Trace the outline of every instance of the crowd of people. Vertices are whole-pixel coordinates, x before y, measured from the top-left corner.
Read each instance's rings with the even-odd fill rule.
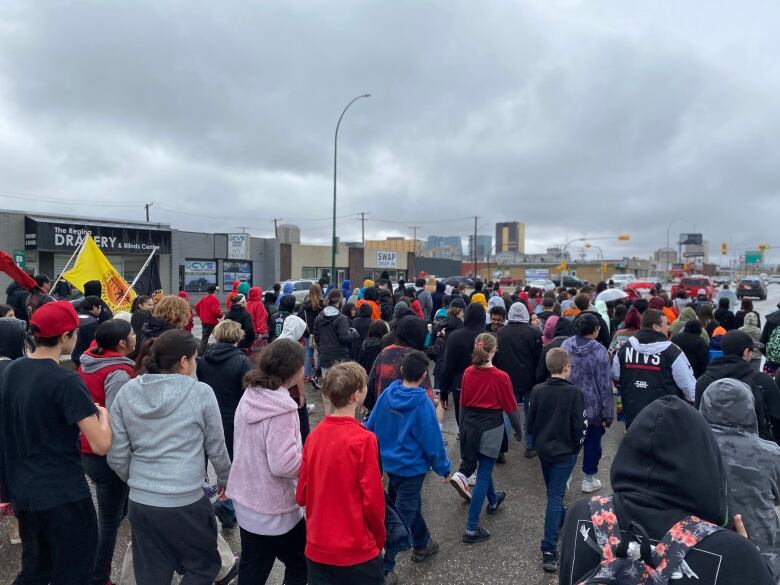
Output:
[[[265,584],[277,559],[287,584],[395,584],[397,556],[409,550],[412,562],[423,563],[441,550],[423,516],[423,485],[431,470],[469,504],[460,541],[469,547],[492,538],[480,516],[502,513],[504,500],[521,495],[494,483],[493,472],[516,442],[527,459],[537,458],[548,496],[539,554],[544,571],[560,571],[560,583],[658,583],[693,575],[702,583],[776,583],[780,575],[780,522],[775,507],[780,497],[780,310],[760,318],[748,298],[739,303],[727,288],[712,302],[703,295],[670,297],[659,287],[643,297],[629,297],[605,284],[547,291],[476,281],[472,292],[428,278],[394,285],[385,273],[377,282],[366,279],[359,287],[320,280],[299,304],[289,283],[269,291],[237,281],[223,303],[214,286],[192,307],[186,293],[158,298],[137,296],[129,313],[111,314],[98,282],[88,283],[79,300],[56,300],[46,276],[35,277],[39,288],[26,296],[12,284],[0,313],[0,501],[16,518],[23,559],[15,583],[110,584],[114,552],[124,553],[120,584],[169,585],[177,572],[185,584]],[[610,471],[613,494],[603,493],[602,438],[617,420],[626,428]],[[583,479],[578,491],[585,495],[567,510],[563,503],[581,450]],[[322,394],[322,420],[312,429],[307,391]],[[443,427],[456,424],[459,461],[449,459]],[[115,551],[118,529],[127,516],[133,537],[127,551]],[[241,550],[235,555],[218,531],[239,529]],[[196,316],[203,328],[200,340],[192,335]],[[86,478],[95,486],[96,508]]]

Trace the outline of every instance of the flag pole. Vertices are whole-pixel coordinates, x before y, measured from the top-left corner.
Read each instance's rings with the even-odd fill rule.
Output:
[[[70,266],[74,259],[80,252],[84,245],[87,239],[87,236],[91,236],[91,232],[86,232],[86,234],[79,245],[75,250],[63,269],[60,272],[51,288],[52,291],[62,278],[62,274],[66,272]]]
[[[150,263],[152,259],[159,249],[159,247],[154,247],[154,248],[139,272],[137,274],[120,300],[117,304],[118,307],[121,306],[124,301],[132,288],[134,287],[140,277],[144,272]]]

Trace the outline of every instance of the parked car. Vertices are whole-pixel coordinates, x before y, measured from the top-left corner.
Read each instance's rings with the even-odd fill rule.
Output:
[[[606,280],[608,281],[612,281],[616,288],[623,288],[629,284],[637,280],[636,276],[632,274],[615,274]]]
[[[555,285],[552,280],[548,279],[535,279],[527,282],[527,285],[533,288],[537,288],[546,291],[551,291],[555,290]]]
[[[772,284],[780,284],[780,274],[774,274],[769,277],[769,283]]]
[[[759,298],[761,300],[766,300],[767,296],[767,289],[763,280],[759,277],[754,276],[741,279],[737,285],[736,294],[739,299],[749,297]]]
[[[585,281],[573,276],[564,276],[557,279],[551,279],[557,288],[557,286],[562,286],[566,288],[572,288],[579,289],[583,287],[588,283]]]
[[[452,276],[443,280],[444,284],[448,286],[457,287],[462,283],[466,285],[466,287],[473,287],[474,283],[473,279],[467,277],[459,276]]]
[[[672,286],[671,291],[671,296],[675,297],[680,290],[685,290],[689,297],[695,298],[698,294],[698,291],[704,289],[706,298],[712,300],[714,296],[714,285],[710,277],[701,275],[692,275],[681,279],[679,283]]]
[[[282,287],[290,281],[293,285],[293,295],[296,299],[296,305],[302,304],[304,300],[308,293],[309,289],[312,285],[317,282],[313,280],[303,279],[301,280],[297,280],[287,281],[281,285]]]

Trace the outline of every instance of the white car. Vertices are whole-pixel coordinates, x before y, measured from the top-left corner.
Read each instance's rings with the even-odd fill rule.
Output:
[[[533,288],[541,289],[546,292],[555,290],[555,285],[552,280],[546,279],[539,279],[537,280],[531,280],[527,282],[527,285]]]
[[[607,282],[612,281],[616,288],[623,288],[629,284],[637,280],[636,276],[632,274],[615,274],[606,280]]]
[[[287,282],[293,283],[293,295],[296,299],[296,305],[302,304],[308,293],[310,287],[318,281],[313,280],[304,279],[300,280],[285,281],[282,285],[282,290]]]
[[[772,284],[780,284],[780,274],[774,274],[769,277],[769,283]]]

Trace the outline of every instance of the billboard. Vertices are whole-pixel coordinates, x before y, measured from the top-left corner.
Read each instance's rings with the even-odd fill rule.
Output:
[[[703,234],[699,233],[693,233],[691,234],[680,234],[679,245],[702,246],[703,242]]]

